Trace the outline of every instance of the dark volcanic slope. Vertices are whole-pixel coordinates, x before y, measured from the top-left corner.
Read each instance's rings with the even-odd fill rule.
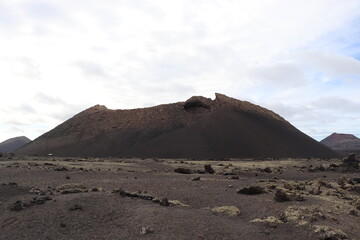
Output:
[[[51,153],[61,156],[123,156],[175,158],[184,157],[202,158],[217,157],[332,157],[338,155],[331,150],[298,130],[281,117],[273,112],[251,103],[234,99],[221,94],[216,94],[216,100],[200,97],[193,97],[184,102],[156,106],[149,108],[126,110],[110,110],[103,106],[98,105],[81,112],[16,152],[22,154],[34,154],[43,155]]]
[[[321,143],[338,152],[346,154],[352,152],[360,153],[360,139],[355,136],[351,134],[342,134],[334,133],[322,140]]]
[[[0,143],[0,152],[4,153],[8,153],[12,152],[17,149],[25,145],[30,142],[31,142],[31,140],[24,136],[19,136],[21,137],[17,137],[9,139]]]

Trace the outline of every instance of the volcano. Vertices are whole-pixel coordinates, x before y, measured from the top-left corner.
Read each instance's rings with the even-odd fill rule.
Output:
[[[360,139],[355,136],[351,134],[335,133],[332,134],[321,141],[320,142],[325,145],[334,150],[344,155],[346,155],[350,153],[360,153]]]
[[[279,115],[262,107],[219,94],[215,94],[217,98],[213,99],[198,96],[194,96],[184,102],[160,105],[154,107],[126,110],[112,110],[100,105],[94,106],[78,114],[16,151],[20,154],[31,155],[46,155],[50,153],[60,156],[102,157],[106,156],[129,157],[193,158],[225,158],[294,157],[298,158],[311,157],[325,158],[339,156],[336,152],[321,144],[297,129]]]
[[[32,141],[30,139],[24,136],[19,136],[21,137],[16,137],[8,139],[0,143],[0,152],[4,153],[8,153],[12,152],[17,149]]]

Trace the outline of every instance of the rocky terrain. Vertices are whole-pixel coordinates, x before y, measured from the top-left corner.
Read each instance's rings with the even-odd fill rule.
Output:
[[[8,153],[12,152],[17,149],[25,145],[30,142],[31,142],[31,140],[24,136],[20,136],[20,137],[11,138],[0,143],[0,153]]]
[[[59,156],[105,157],[109,156],[128,157],[199,158],[206,158],[251,157],[255,158],[278,157],[317,157],[321,158],[336,157],[337,153],[323,145],[301,132],[280,116],[269,110],[245,101],[237,100],[217,93],[214,100],[198,96],[192,97],[185,102],[161,105],[149,108],[126,110],[111,110],[98,105],[88,109],[80,113],[15,152],[19,154],[30,155],[46,155],[50,153]]]
[[[240,159],[234,158],[199,161],[186,158],[172,159],[150,158],[91,158],[31,157],[9,154],[0,154],[0,239],[255,239],[323,239],[360,239],[360,181],[359,162],[355,155],[342,159],[295,159],[287,158],[275,160]]]
[[[360,154],[360,139],[355,136],[351,134],[342,134],[334,133],[322,140],[321,143],[338,152],[344,155],[346,155],[350,153],[356,153]]]

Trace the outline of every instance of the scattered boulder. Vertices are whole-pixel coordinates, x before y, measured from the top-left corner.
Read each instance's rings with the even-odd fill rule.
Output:
[[[204,165],[205,172],[209,173],[210,174],[214,174],[215,172],[215,171],[210,164],[205,164],[207,165]]]
[[[101,192],[106,191],[102,188],[100,187],[92,187],[91,190],[91,192]]]
[[[318,237],[319,239],[324,240],[334,240],[347,239],[347,235],[342,231],[338,229],[336,229],[332,227],[320,225],[315,225],[314,228],[314,232]]]
[[[238,208],[234,206],[222,206],[218,207],[212,208],[212,211],[215,213],[222,213],[226,214],[230,216],[237,216],[241,213],[240,212],[239,208]]]
[[[195,171],[196,173],[201,174],[205,174],[207,172],[204,170],[199,170],[199,169]]]
[[[175,205],[183,207],[189,207],[189,205],[183,203],[178,200],[169,200],[170,205]]]
[[[262,170],[267,173],[272,173],[272,169],[269,167],[267,167]]]
[[[11,211],[20,211],[25,209],[24,207],[24,203],[23,205],[22,201],[19,200],[15,202],[10,208]]]
[[[300,220],[304,221],[306,220],[312,222],[317,221],[322,219],[326,219],[326,215],[324,214],[322,210],[317,207],[313,206],[291,206],[284,210],[284,211],[281,215],[280,219],[285,222],[292,221],[300,221]]]
[[[67,171],[69,170],[65,167],[58,167],[53,170],[55,171]]]
[[[79,210],[83,211],[83,207],[81,205],[77,204],[74,205],[68,209],[71,211]]]
[[[320,183],[317,182],[315,183],[312,185],[311,184],[311,188],[309,192],[309,193],[313,195],[320,195],[322,191],[321,192],[321,187]]]
[[[199,175],[198,177],[192,178],[192,181],[199,181],[201,177]]]
[[[153,228],[146,226],[148,227],[142,227],[140,231],[140,234],[146,234],[153,233],[154,232]]]
[[[170,204],[167,198],[163,198],[162,200],[161,198],[160,205],[163,206],[170,206]]]
[[[304,183],[300,183],[292,181],[288,181],[284,183],[284,188],[290,190],[305,190],[305,185]]]
[[[2,186],[7,186],[16,187],[17,185],[17,183],[15,182],[11,182],[7,183],[2,183]]]
[[[350,154],[347,158],[343,159],[343,163],[342,165],[348,169],[350,170],[351,169],[359,169],[359,162],[356,158],[354,153],[352,154]]]
[[[263,223],[267,224],[268,227],[275,228],[280,224],[285,223],[277,217],[275,216],[269,216],[265,218],[257,218],[250,221],[252,223]]]
[[[352,208],[349,212],[350,215],[357,216],[359,215],[357,210],[353,209]]]
[[[16,201],[10,208],[11,211],[20,211],[35,205],[41,205],[45,203],[47,201],[52,200],[52,198],[48,196],[44,196],[46,197],[39,198],[35,197],[31,200],[27,202],[23,202],[20,200]]]
[[[287,194],[284,190],[280,189],[278,189],[275,194],[275,200],[279,202],[282,202],[291,201],[291,199],[289,195],[290,194]]]
[[[194,172],[190,169],[186,168],[178,168],[174,169],[174,172],[182,174],[191,174]]]
[[[81,184],[65,184],[58,186],[55,190],[61,194],[65,194],[78,193],[88,192],[88,188],[85,186]]]
[[[140,198],[138,199],[148,200],[152,201],[154,198],[154,197],[150,195],[144,194],[133,192],[128,192],[120,188],[119,190],[112,191],[115,192],[119,192],[121,196],[125,197]]]
[[[252,195],[265,193],[264,187],[263,189],[261,186],[251,186],[249,187],[245,187],[237,191],[238,194],[241,194]]]

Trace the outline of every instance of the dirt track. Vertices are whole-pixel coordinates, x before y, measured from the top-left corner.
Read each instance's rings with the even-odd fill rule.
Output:
[[[319,160],[245,161],[205,161],[149,159],[51,158],[31,157],[3,156],[0,160],[0,239],[294,239],[326,239],[328,233],[339,239],[345,236],[349,239],[360,239],[360,201],[359,172],[345,173],[338,167],[341,161],[333,160],[325,161]],[[259,186],[265,193],[250,195],[236,193],[239,189],[250,186]],[[279,202],[274,199],[277,190],[284,192],[292,201]],[[204,164],[211,164],[216,174],[204,173]],[[184,174],[173,172],[177,168],[186,168],[194,173]],[[159,202],[166,202],[165,197],[171,206],[163,206]],[[292,196],[301,196],[305,201],[298,201]],[[194,181],[199,175],[201,180]],[[333,227],[328,230],[325,226]],[[229,211],[218,212],[225,209]]]

